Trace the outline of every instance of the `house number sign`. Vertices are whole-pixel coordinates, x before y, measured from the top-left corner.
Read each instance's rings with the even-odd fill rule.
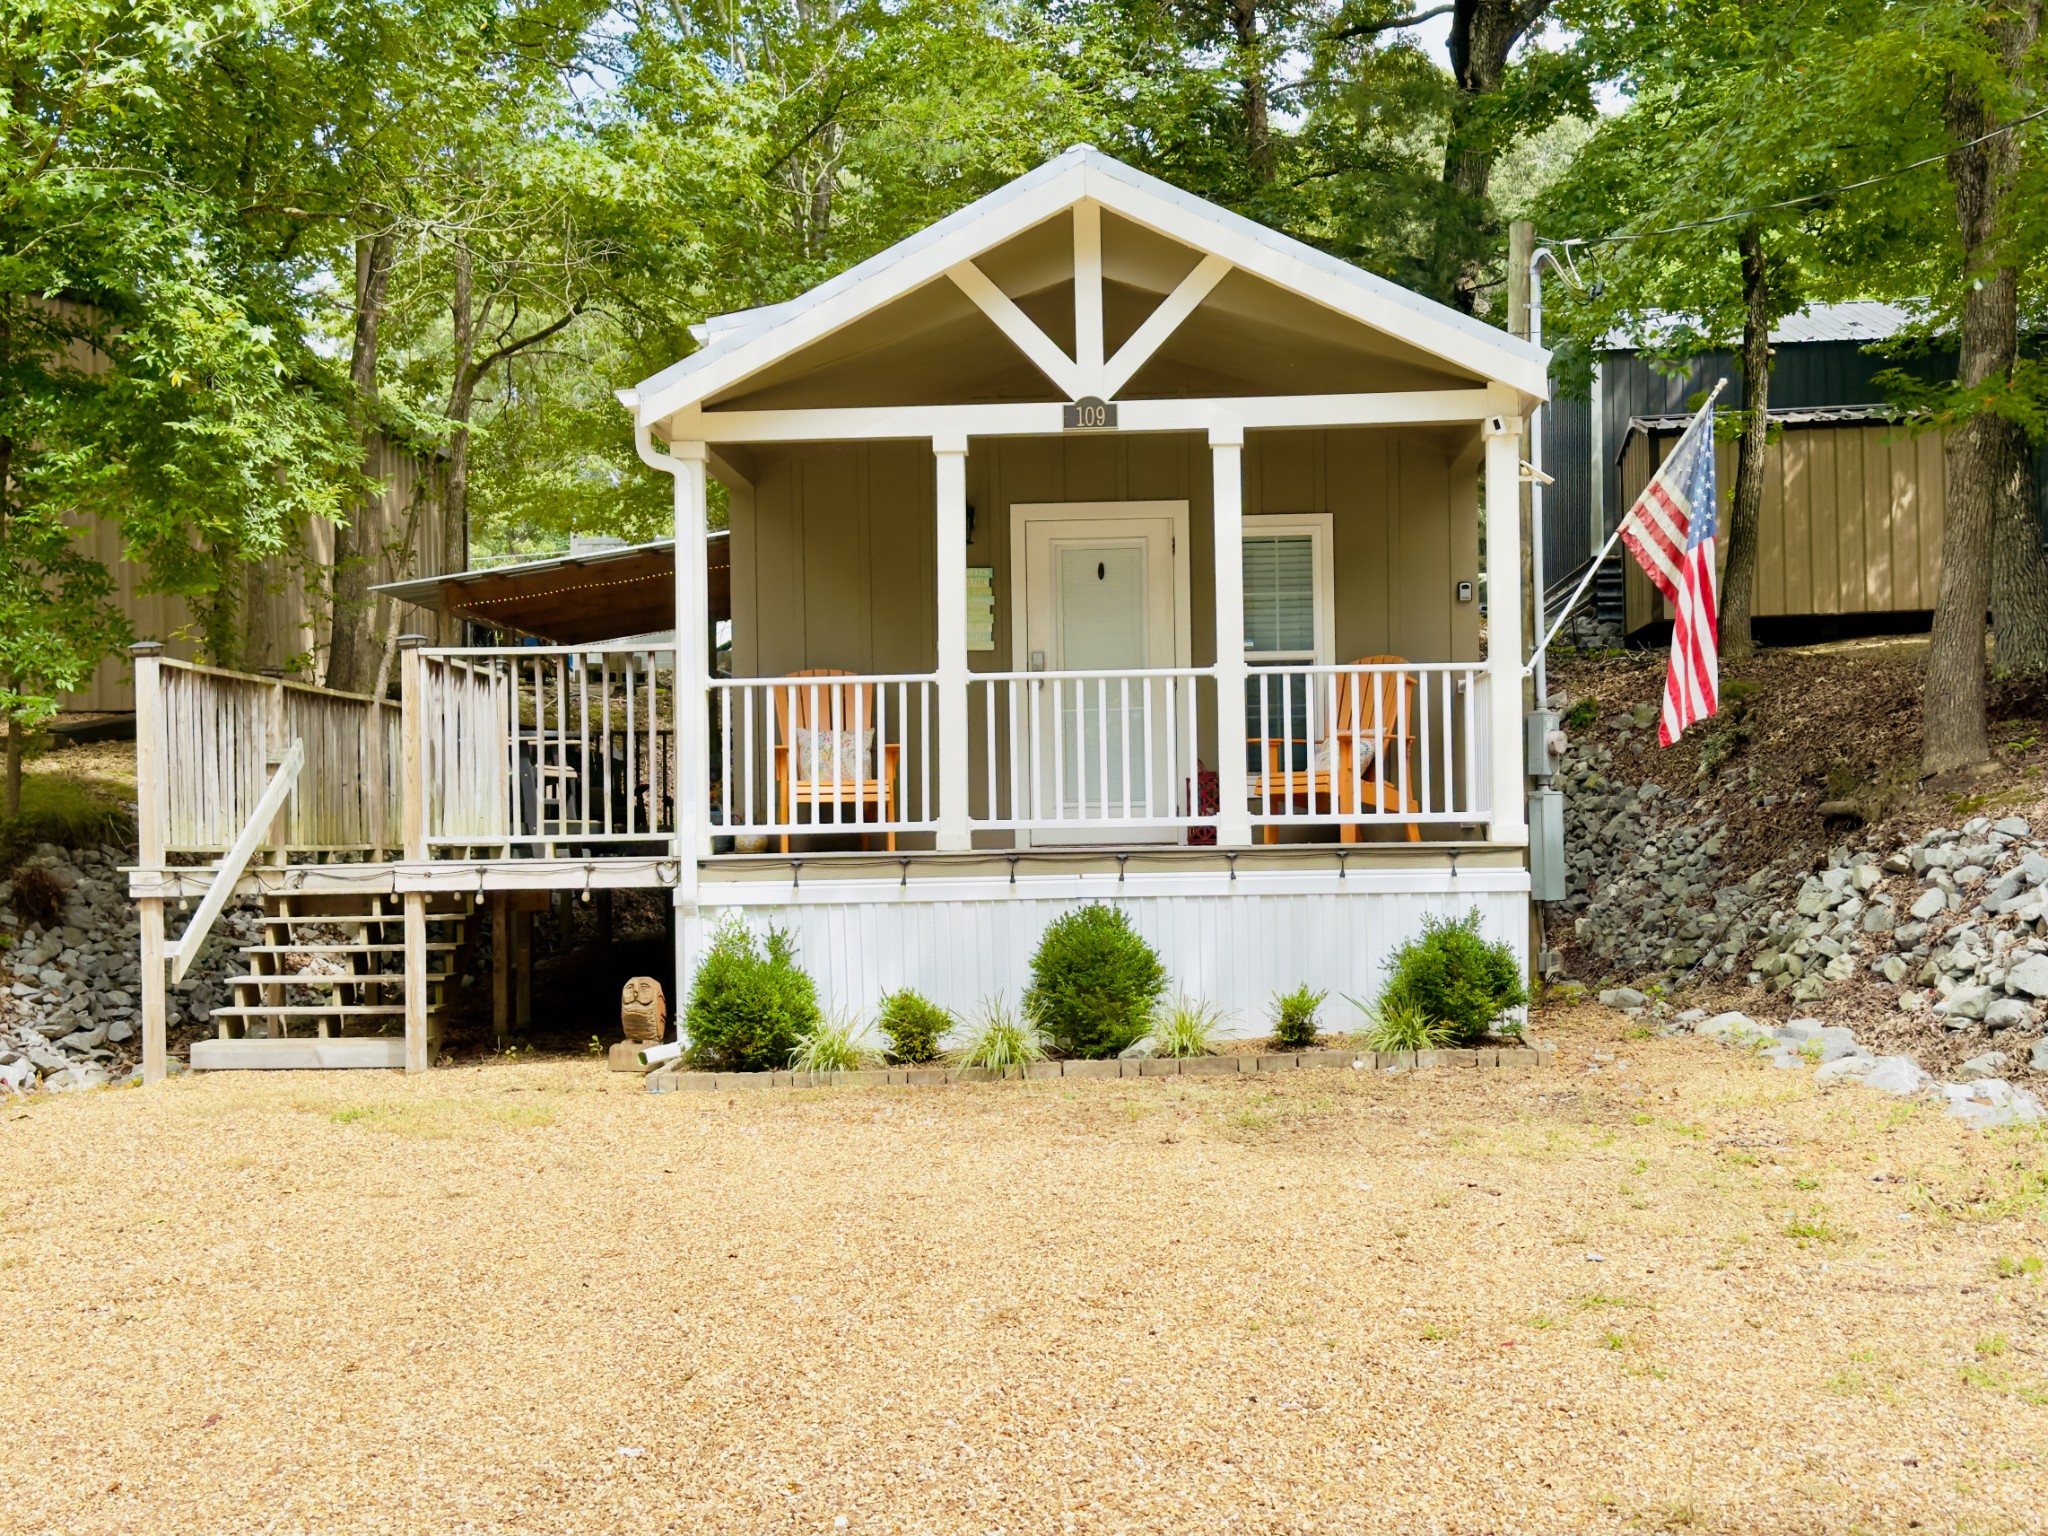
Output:
[[[1114,430],[1117,426],[1117,405],[1095,397],[1084,397],[1064,406],[1064,428],[1069,431],[1084,430]]]

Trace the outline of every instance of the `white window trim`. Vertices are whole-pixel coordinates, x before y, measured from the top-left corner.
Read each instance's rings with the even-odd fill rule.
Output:
[[[1312,542],[1314,633],[1315,645],[1313,657],[1297,651],[1273,652],[1245,651],[1247,661],[1260,663],[1309,662],[1318,665],[1334,664],[1333,514],[1327,513],[1290,513],[1286,514],[1246,514],[1243,518],[1243,538],[1310,534]]]

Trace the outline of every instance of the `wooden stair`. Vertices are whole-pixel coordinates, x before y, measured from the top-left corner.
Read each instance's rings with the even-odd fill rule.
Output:
[[[234,1001],[211,1011],[218,1037],[193,1044],[190,1063],[194,1070],[320,1068],[403,1068],[406,1001],[402,899],[394,897],[351,898],[267,897],[260,942],[243,946],[244,970],[228,979]],[[427,907],[427,1007],[429,1059],[439,1048],[441,1019],[465,966],[469,908],[461,904]],[[307,973],[291,962],[309,956],[346,969]]]

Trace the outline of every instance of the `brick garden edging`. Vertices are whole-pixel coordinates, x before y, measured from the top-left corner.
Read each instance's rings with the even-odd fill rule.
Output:
[[[1555,1045],[1540,1042],[1525,1046],[1460,1048],[1394,1053],[1341,1050],[1251,1056],[1047,1061],[1000,1071],[988,1068],[900,1067],[831,1072],[705,1072],[659,1069],[647,1075],[647,1091],[658,1092],[837,1086],[929,1086],[1008,1079],[1033,1080],[1227,1076],[1311,1069],[1412,1070],[1425,1067],[1523,1069],[1550,1066],[1555,1060]]]

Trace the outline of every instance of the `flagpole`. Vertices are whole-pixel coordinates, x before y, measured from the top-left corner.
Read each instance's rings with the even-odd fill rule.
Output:
[[[1523,676],[1529,675],[1572,613],[1634,517],[1634,510],[1632,506],[1630,512],[1623,517],[1598,554],[1589,565],[1585,576],[1566,604],[1562,606],[1555,624],[1541,639],[1523,670]],[[1706,401],[1701,408],[1701,413],[1709,411],[1727,383],[1725,378],[1715,382]]]

